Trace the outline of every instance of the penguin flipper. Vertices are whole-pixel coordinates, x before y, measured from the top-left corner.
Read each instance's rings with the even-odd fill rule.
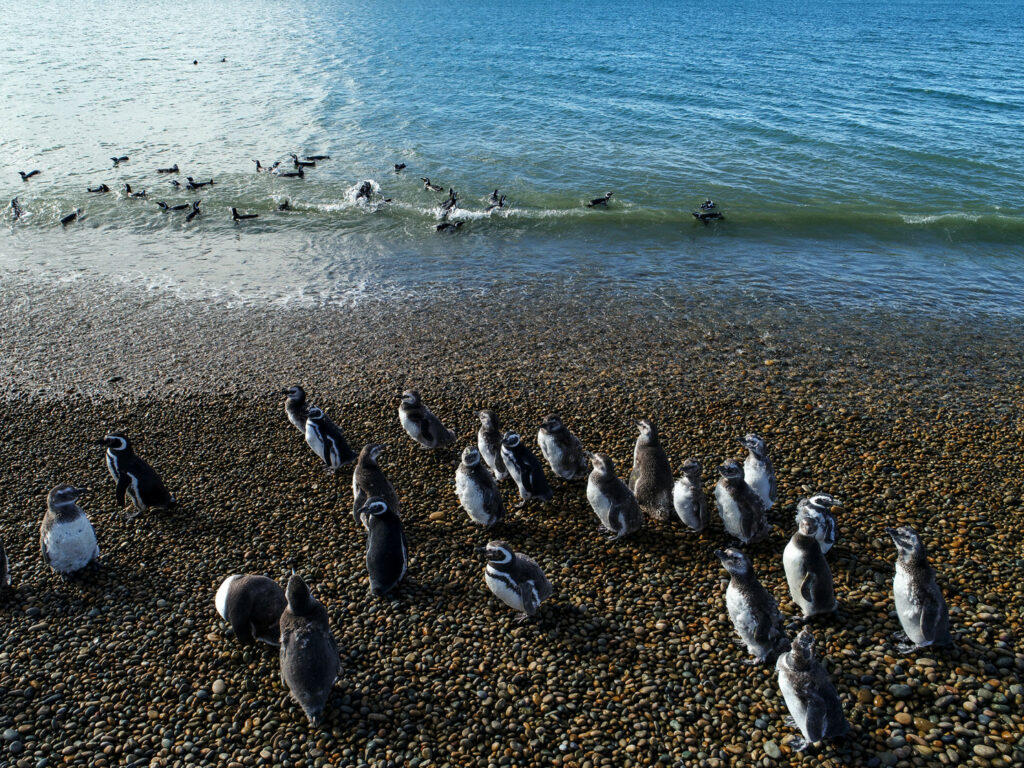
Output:
[[[804,600],[813,604],[814,590],[817,580],[816,574],[807,571],[800,585],[800,593]]]
[[[45,542],[45,538],[42,533],[40,536],[40,548],[43,559],[47,566],[51,566],[50,558],[48,552]]]
[[[539,602],[536,589],[535,589],[532,580],[524,583],[519,584],[517,588],[523,607],[524,612],[529,616],[533,616],[539,607]]]
[[[123,508],[125,505],[125,496],[129,483],[128,477],[126,472],[121,472],[118,477],[115,493],[118,506]]]
[[[827,708],[823,699],[815,693],[810,693],[806,705],[806,719],[803,731],[807,740],[812,743],[818,742],[825,737],[827,721]]]
[[[925,600],[922,609],[920,619],[920,630],[922,637],[934,643],[949,637],[948,624],[947,619],[947,626],[940,626],[942,610],[941,594],[938,600]]]
[[[251,622],[247,615],[245,618],[233,614],[242,613],[242,611],[234,611],[230,621],[231,626],[240,642],[246,645],[251,645],[255,644],[256,640]]]
[[[353,506],[353,515],[357,522],[359,522],[359,517],[356,513],[367,503],[368,497],[362,488],[357,487],[355,492]]]

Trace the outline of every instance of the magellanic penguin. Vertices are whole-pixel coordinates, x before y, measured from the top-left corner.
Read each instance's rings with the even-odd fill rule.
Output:
[[[444,426],[436,416],[422,403],[419,393],[415,390],[406,390],[401,396],[401,402],[398,409],[399,419],[406,433],[416,441],[424,449],[433,450],[439,447],[453,444],[456,438],[455,434]]]
[[[282,680],[313,726],[318,725],[322,712],[339,672],[340,662],[337,646],[330,629],[326,610],[312,595],[300,575],[294,574],[290,577],[286,590],[286,606],[280,618],[280,648],[279,655]]]
[[[885,529],[896,545],[897,555],[893,585],[894,598],[898,616],[903,629],[902,635],[897,634],[898,650],[903,654],[931,646],[944,646],[952,643],[947,605],[935,578],[935,572],[928,562],[926,549],[916,531],[909,527]]]
[[[503,434],[498,416],[494,410],[481,410],[478,415],[481,425],[477,435],[477,444],[479,452],[498,482],[508,479],[509,475],[501,455],[501,445]]]
[[[837,525],[832,509],[841,505],[838,501],[828,494],[824,493],[817,493],[810,497],[801,499],[797,504],[796,521],[798,526],[802,518],[814,518],[817,524],[815,535],[818,541],[823,554],[828,553],[836,541],[837,535]]]
[[[849,729],[838,694],[822,664],[816,658],[814,652],[814,637],[809,628],[805,627],[792,642],[791,650],[781,655],[776,663],[780,689],[795,725],[803,735],[790,742],[790,747],[798,752],[817,742],[843,736]]]
[[[643,524],[643,516],[639,505],[632,491],[617,477],[612,459],[605,454],[598,453],[589,455],[593,468],[589,476],[586,491],[587,498],[604,529],[608,531],[613,539],[619,539],[629,535],[640,529]]]
[[[515,552],[503,541],[492,541],[482,549],[488,560],[485,572],[485,582],[493,594],[514,610],[520,613],[518,620],[523,621],[535,615],[540,605],[551,596],[553,590],[551,585],[540,566],[533,560],[524,554]]]
[[[671,468],[666,453],[659,443],[658,432],[653,423],[647,419],[642,419],[636,422],[639,432],[634,452],[634,464],[629,479],[629,487],[635,495],[644,513],[656,521],[667,521],[673,513],[673,480]]]
[[[368,530],[366,561],[371,591],[377,595],[385,595],[395,589],[406,574],[408,562],[408,544],[400,518],[382,497],[372,497],[357,513]]]
[[[765,538],[771,531],[771,526],[766,519],[764,503],[761,498],[744,480],[742,467],[734,460],[729,460],[718,468],[721,477],[715,488],[716,505],[726,531],[745,544]]]
[[[521,501],[517,506],[522,507],[528,501],[536,499],[542,502],[550,501],[553,496],[553,491],[548,483],[539,460],[521,440],[518,434],[511,432],[506,432],[502,440],[501,454],[504,464],[519,490]]]
[[[681,475],[673,487],[673,506],[676,514],[681,522],[693,530],[698,532],[704,530],[710,521],[710,515],[707,501],[702,485],[702,467],[698,460],[693,458],[687,458],[681,468]]]
[[[118,433],[107,434],[99,443],[106,446],[106,461],[109,472],[116,484],[115,492],[117,504],[124,508],[126,494],[131,500],[136,512],[127,515],[128,520],[152,508],[168,508],[176,505],[176,500],[169,492],[157,472],[146,462],[135,454],[127,437]]]
[[[2,540],[0,540],[0,590],[11,586],[11,579],[9,567],[9,563]]]
[[[803,518],[783,553],[783,563],[792,600],[802,609],[805,618],[837,611],[837,605],[834,594],[832,574],[815,536],[817,529],[817,522],[811,518]]]
[[[49,567],[65,578],[90,565],[98,565],[100,554],[94,530],[88,518],[76,502],[87,489],[68,485],[59,485],[50,491],[47,502],[48,506],[40,527],[40,545],[42,557]]]
[[[748,485],[761,497],[767,511],[772,507],[777,495],[777,487],[775,473],[764,441],[755,434],[749,433],[738,440],[748,451],[748,455],[744,461],[744,478]]]
[[[309,407],[304,389],[299,385],[294,385],[285,389],[281,390],[281,394],[286,395],[285,406],[285,411],[289,422],[299,430],[304,436],[306,427],[306,423]]]
[[[743,663],[751,664],[765,663],[787,640],[777,602],[770,592],[761,585],[747,556],[737,549],[731,548],[724,550],[715,550],[715,554],[731,578],[725,594],[727,610],[736,632],[754,659]]]
[[[589,474],[590,463],[579,439],[565,426],[558,415],[552,414],[546,416],[540,427],[537,439],[541,452],[555,474],[566,480],[582,479]]]
[[[308,408],[305,430],[305,438],[307,443],[316,455],[324,461],[326,470],[332,472],[343,466],[353,463],[357,457],[347,442],[342,432],[320,408],[313,406]]]
[[[504,503],[494,477],[490,471],[481,461],[481,455],[478,448],[470,446],[464,449],[460,464],[456,471],[455,484],[456,492],[462,507],[473,522],[486,528],[492,527],[503,519],[505,514]]]
[[[359,455],[353,475],[353,516],[356,522],[367,526],[367,520],[360,515],[360,511],[372,497],[381,497],[396,514],[400,514],[400,505],[398,496],[392,485],[378,464],[378,458],[385,449],[385,444],[369,443],[363,447]]]
[[[280,641],[279,620],[287,604],[284,590],[273,580],[264,576],[235,574],[224,579],[215,594],[215,606],[219,615],[230,624],[240,643],[252,646],[257,640],[276,647]]]

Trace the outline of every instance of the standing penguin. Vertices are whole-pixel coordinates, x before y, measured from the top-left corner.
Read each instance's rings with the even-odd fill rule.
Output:
[[[368,531],[366,561],[371,591],[377,595],[384,595],[392,591],[406,575],[408,560],[408,548],[407,541],[401,521],[397,513],[389,507],[387,501],[380,497],[373,497],[357,512]]]
[[[788,709],[796,726],[803,735],[790,742],[791,748],[798,752],[817,742],[843,736],[849,729],[838,694],[822,664],[815,658],[813,633],[806,626],[792,642],[791,650],[781,655],[776,663],[780,689]]]
[[[563,423],[558,415],[552,414],[545,417],[539,430],[537,440],[542,454],[555,474],[566,480],[574,480],[582,478],[588,474],[590,464],[580,441]]]
[[[481,461],[481,455],[477,447],[469,446],[463,451],[460,465],[456,471],[455,485],[460,504],[474,523],[489,528],[502,520],[505,514],[504,504],[495,479],[488,468]]]
[[[308,405],[304,389],[298,385],[294,385],[286,389],[281,390],[281,394],[287,395],[285,402],[285,411],[289,422],[305,435],[307,415],[308,416]]]
[[[745,544],[765,538],[771,531],[771,526],[766,519],[764,503],[761,498],[744,480],[742,467],[734,460],[728,460],[717,469],[722,476],[716,485],[715,492],[716,505],[726,531]]]
[[[282,680],[311,723],[317,727],[324,707],[339,673],[340,661],[337,646],[330,629],[326,610],[312,595],[300,575],[292,574],[286,587],[286,606],[280,618],[280,648],[279,657]]]
[[[453,444],[456,438],[455,434],[444,426],[436,416],[422,403],[419,393],[415,390],[406,390],[402,395],[398,413],[400,421],[407,434],[419,443],[422,448],[429,450],[433,450],[439,447]]]
[[[116,500],[119,506],[124,507],[126,493],[135,507],[135,513],[127,515],[128,520],[151,508],[167,508],[176,504],[176,500],[169,492],[160,477],[150,465],[135,454],[127,437],[119,433],[107,434],[99,443],[106,446],[106,461],[109,472],[116,483]]]
[[[897,634],[898,650],[904,654],[930,646],[944,646],[952,643],[948,610],[943,594],[937,583],[934,570],[928,562],[926,549],[916,531],[911,527],[885,528],[893,540],[897,549],[893,587],[896,609],[904,633]]]
[[[616,475],[612,459],[604,454],[598,453],[590,455],[593,468],[588,479],[586,495],[589,502],[602,524],[603,528],[610,532],[612,539],[619,539],[629,535],[641,528],[643,524],[643,516],[636,498],[632,492]]]
[[[659,442],[657,429],[649,419],[642,419],[637,422],[639,433],[634,452],[634,465],[629,478],[629,487],[634,493],[643,512],[655,520],[664,522],[669,519],[673,512],[673,481],[671,468],[666,454]]]
[[[515,552],[503,541],[492,541],[482,549],[488,560],[485,572],[485,582],[493,594],[514,610],[520,612],[519,622],[535,615],[540,605],[551,596],[553,590],[551,585],[540,566],[533,560],[524,554]]]
[[[342,432],[326,414],[319,407],[311,406],[308,410],[305,426],[305,438],[307,443],[314,452],[318,456],[324,461],[326,470],[332,472],[356,460],[356,456],[347,442]]]
[[[744,463],[744,479],[763,500],[766,512],[772,507],[777,495],[777,487],[775,473],[764,442],[757,434],[749,433],[738,440],[749,451]]]
[[[66,578],[89,565],[99,565],[100,554],[94,530],[89,520],[76,502],[87,489],[68,485],[59,485],[51,490],[48,496],[48,508],[40,525],[40,545],[42,556],[47,565],[62,577]]]
[[[818,541],[823,555],[828,553],[836,541],[837,535],[837,524],[832,509],[839,506],[839,502],[827,493],[817,493],[810,497],[801,499],[797,504],[796,521],[798,527],[801,520],[805,518],[814,518],[817,524],[815,535]]]
[[[539,460],[522,442],[518,434],[508,431],[503,437],[501,453],[505,466],[518,488],[522,501],[516,506],[523,507],[528,500],[536,499],[542,502],[550,501],[553,496],[553,492],[548,483]]]
[[[508,472],[501,455],[501,443],[503,435],[498,417],[493,410],[481,410],[478,415],[481,425],[477,435],[477,442],[478,450],[498,482],[509,478]]]
[[[381,453],[385,450],[386,446],[370,442],[361,449],[353,476],[353,516],[357,523],[366,523],[360,516],[359,511],[371,497],[381,497],[397,515],[401,511],[398,496],[389,480],[380,468],[377,461]]]
[[[833,612],[838,608],[834,595],[832,575],[826,559],[822,553],[815,535],[817,531],[817,522],[812,518],[803,518],[783,553],[783,563],[792,599],[802,610],[805,618]]]
[[[11,586],[11,579],[8,560],[2,540],[0,540],[0,590]]]
[[[745,664],[765,663],[786,639],[781,616],[776,599],[759,582],[749,559],[745,554],[734,548],[714,551],[731,578],[725,594],[728,613],[737,633],[754,659]]]
[[[687,526],[695,531],[702,531],[710,521],[710,516],[706,497],[702,485],[702,466],[696,458],[687,458],[681,468],[681,475],[673,487],[673,504],[676,515]]]
[[[224,579],[215,594],[215,606],[219,615],[230,624],[238,640],[243,644],[252,645],[258,640],[275,647],[279,645],[280,637],[279,620],[287,604],[285,593],[275,581],[265,576],[235,574]]]

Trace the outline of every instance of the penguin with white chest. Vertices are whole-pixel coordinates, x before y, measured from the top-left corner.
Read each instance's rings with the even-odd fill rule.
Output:
[[[509,473],[516,484],[522,501],[516,506],[522,507],[529,501],[535,499],[545,503],[553,498],[553,491],[548,483],[539,460],[522,441],[518,434],[507,431],[503,437],[501,451],[503,461]]]
[[[116,484],[115,492],[118,505],[123,508],[125,504],[126,496],[131,499],[136,512],[127,515],[128,520],[152,508],[168,508],[176,505],[176,500],[170,493],[157,473],[147,462],[135,454],[128,438],[122,434],[114,433],[106,435],[99,443],[106,446],[106,461],[109,472]]]
[[[638,502],[632,491],[617,477],[612,459],[605,454],[597,453],[590,456],[593,468],[589,476],[587,486],[587,498],[605,530],[609,532],[612,539],[620,539],[641,529],[643,524],[643,515]]]
[[[681,475],[673,487],[673,506],[676,514],[682,523],[697,532],[704,530],[710,522],[710,516],[706,497],[702,485],[702,468],[700,462],[693,458],[687,458],[681,468]]]
[[[827,554],[837,540],[838,526],[832,509],[839,506],[839,502],[827,493],[818,493],[808,498],[801,498],[797,505],[796,522],[798,526],[803,518],[814,518],[816,525],[815,535],[823,554]]]
[[[215,594],[215,607],[219,615],[228,622],[240,642],[252,646],[257,640],[275,647],[280,643],[280,618],[287,604],[285,593],[275,581],[265,576],[235,574],[224,579]]]
[[[453,444],[456,438],[455,434],[444,426],[438,418],[423,404],[419,394],[416,390],[406,390],[401,396],[401,402],[398,409],[399,420],[404,430],[412,438],[424,449],[433,451],[437,448]]]
[[[477,434],[477,447],[482,457],[498,482],[508,479],[509,475],[501,455],[501,445],[503,434],[498,416],[493,410],[486,409],[479,412],[478,416],[481,424]]]
[[[298,429],[301,433],[305,434],[306,422],[308,415],[308,405],[306,393],[302,387],[298,385],[294,385],[281,391],[281,394],[286,395],[286,399],[284,404],[286,415],[290,423]]]
[[[893,589],[896,610],[903,630],[902,634],[897,634],[898,650],[905,654],[932,646],[946,646],[952,643],[948,610],[943,594],[937,583],[934,570],[928,562],[925,546],[914,529],[909,527],[885,528],[897,548]]]
[[[772,463],[769,457],[765,442],[757,434],[749,433],[738,440],[748,450],[748,454],[744,461],[744,478],[747,483],[761,498],[764,503],[766,512],[772,507],[777,495],[777,488],[776,479]]]
[[[838,694],[822,664],[815,658],[813,633],[806,626],[792,642],[791,649],[780,656],[776,663],[780,689],[794,724],[801,732],[801,736],[790,742],[790,747],[799,752],[816,743],[845,735],[849,729]]]
[[[803,518],[783,553],[783,562],[792,601],[800,607],[805,618],[831,613],[838,609],[834,593],[832,575],[826,559],[815,536],[817,529],[817,522],[812,518]]]
[[[588,475],[590,464],[580,441],[564,424],[558,415],[553,414],[546,416],[539,430],[537,440],[542,454],[555,474],[566,480],[580,479]]]
[[[47,565],[63,578],[67,578],[86,567],[99,564],[100,554],[94,530],[88,518],[76,502],[87,489],[64,484],[53,488],[48,495],[47,509],[40,526],[40,547],[42,556]]]
[[[726,531],[745,544],[765,538],[772,531],[766,517],[764,503],[761,498],[744,480],[743,470],[735,460],[729,460],[717,468],[721,476],[715,488],[716,505]]]
[[[293,698],[301,707],[312,725],[318,725],[324,708],[340,669],[340,659],[336,643],[329,626],[327,613],[323,605],[313,598],[307,586],[300,576],[294,574],[290,577],[286,590],[286,606],[280,617],[280,642],[279,659],[282,680]]]
[[[512,609],[520,613],[518,620],[523,621],[535,615],[541,604],[551,596],[553,589],[540,566],[532,559],[522,553],[514,552],[504,541],[492,541],[482,549],[488,560],[485,572],[485,582],[492,593]]]
[[[786,640],[782,617],[776,600],[759,581],[747,556],[737,549],[731,548],[724,550],[715,550],[715,554],[731,578],[725,594],[727,610],[736,632],[754,659],[743,663],[751,664],[764,663]]]
[[[355,461],[356,456],[339,428],[319,407],[311,406],[308,410],[305,426],[305,440],[314,453],[324,461],[326,471],[332,472]]]
[[[408,546],[402,523],[397,513],[389,507],[385,499],[373,496],[358,512],[368,532],[366,556],[366,563],[371,591],[378,596],[386,595],[397,587],[406,574],[408,563]]]
[[[629,487],[634,493],[643,512],[654,520],[665,522],[673,513],[673,478],[668,458],[659,441],[658,430],[650,420],[642,419],[637,422],[639,433],[634,452],[634,464],[629,479]]]
[[[353,475],[353,516],[356,522],[366,524],[365,519],[361,519],[359,511],[371,497],[381,497],[396,514],[400,514],[400,505],[397,493],[378,464],[378,458],[387,446],[375,443],[368,443],[360,452]]]
[[[505,516],[504,504],[494,476],[481,460],[481,453],[476,447],[470,446],[464,449],[460,464],[456,471],[455,484],[457,496],[463,509],[474,523],[489,528],[500,522]]]

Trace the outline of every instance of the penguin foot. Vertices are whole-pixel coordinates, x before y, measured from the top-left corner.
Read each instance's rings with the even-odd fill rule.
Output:
[[[323,468],[323,472],[328,475],[333,476],[336,472],[338,469],[330,465],[325,465]]]
[[[797,736],[789,742],[789,745],[794,752],[802,752],[811,746],[811,742],[808,741],[801,736]]]
[[[910,641],[898,642],[895,644],[895,648],[901,655],[909,655],[919,651],[921,647]]]
[[[784,724],[788,727],[799,730],[799,728],[794,717],[791,715],[786,715],[783,719]]]
[[[524,613],[519,613],[515,619],[515,624],[521,624],[527,622],[531,618],[528,614]]]
[[[132,507],[130,511],[124,513],[124,519],[126,522],[134,519],[142,512],[136,508]]]
[[[749,658],[742,661],[741,663],[746,666],[762,666],[767,662],[767,658],[758,658]]]
[[[524,508],[526,504],[526,499],[522,500],[518,503],[514,505],[515,508],[520,509]]]

